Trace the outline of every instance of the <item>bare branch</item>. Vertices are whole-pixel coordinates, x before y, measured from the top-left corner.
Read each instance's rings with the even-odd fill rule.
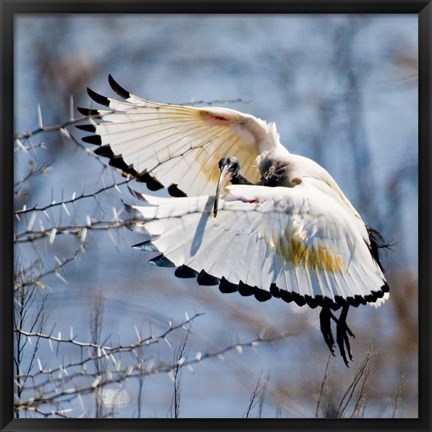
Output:
[[[261,371],[255,386],[250,397],[250,399],[249,404],[246,411],[244,415],[244,418],[249,418],[250,415],[252,410],[254,409],[258,402],[262,402],[261,403],[262,406],[263,396],[269,379],[269,375],[263,383],[262,380],[262,371]]]
[[[59,132],[63,129],[65,129],[69,126],[77,124],[88,120],[88,117],[80,117],[78,118],[69,120],[59,124],[48,126],[43,126],[43,124],[39,124],[39,127],[31,131],[19,133],[15,136],[15,140],[20,140],[20,141],[28,139],[42,133]]]
[[[84,232],[89,229],[97,231],[109,231],[127,226],[134,222],[133,218],[129,220],[105,221],[98,220],[94,221],[89,219],[88,223],[84,225],[74,225],[56,226],[55,228],[51,228],[40,230],[26,230],[20,233],[15,234],[14,239],[15,243],[20,243],[33,242],[44,238],[49,240],[52,244],[57,235],[67,235],[82,236]]]
[[[324,390],[326,382],[329,372],[329,366],[332,355],[330,354],[329,353],[325,369],[324,376],[322,380],[319,397],[318,398],[315,416],[317,419],[319,415],[319,410],[321,402],[324,392]]]
[[[88,193],[82,193],[78,196],[74,195],[70,199],[62,200],[58,202],[52,202],[49,204],[43,206],[39,206],[25,207],[21,209],[13,211],[15,215],[20,215],[32,212],[46,211],[52,208],[60,206],[64,206],[68,204],[73,204],[80,200],[88,198],[94,198],[98,195],[106,192],[111,189],[127,184],[130,180],[129,179],[124,181],[106,186],[103,187],[94,192]]]
[[[355,390],[360,382],[362,378],[367,379],[369,372],[369,363],[372,356],[371,347],[370,347],[365,357],[352,382],[347,389],[343,395],[339,404],[336,415],[337,418],[342,418],[346,409],[352,398]],[[364,392],[365,385],[362,385],[359,397],[363,396]]]

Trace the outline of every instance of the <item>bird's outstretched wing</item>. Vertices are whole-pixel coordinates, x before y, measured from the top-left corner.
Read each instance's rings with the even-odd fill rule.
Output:
[[[238,158],[244,174],[252,183],[258,181],[260,176],[255,164],[256,157],[264,150],[270,150],[280,145],[278,136],[274,123],[267,123],[253,116],[229,109],[209,107],[201,108],[188,106],[156,103],[142,99],[130,93],[121,87],[109,76],[110,86],[126,101],[120,101],[102,96],[88,88],[88,94],[98,103],[107,106],[110,110],[96,110],[79,108],[80,112],[89,116],[90,124],[77,127],[95,134],[82,139],[100,146],[95,152],[110,159],[110,164],[121,169],[124,173],[147,183],[150,190],[156,190],[166,186],[171,195],[177,196],[210,194],[214,193],[219,173],[218,162],[223,157],[234,156]]]
[[[159,198],[132,192],[134,196],[145,202],[143,206],[127,206],[138,221],[131,226],[133,230],[147,234],[148,240],[135,246],[145,251],[161,252],[151,262],[157,265],[177,267],[176,275],[182,277],[197,277],[200,284],[219,284],[221,292],[239,292],[244,295],[254,295],[261,301],[276,297],[296,302],[300,305],[338,307],[342,305],[355,305],[373,303],[384,297],[388,289],[383,273],[371,254],[366,231],[358,230],[358,221],[341,202],[336,193],[329,187],[325,193],[322,186],[316,188],[312,179],[294,188],[232,185],[227,187],[226,195],[220,201],[217,217],[212,216],[213,196],[174,198]]]

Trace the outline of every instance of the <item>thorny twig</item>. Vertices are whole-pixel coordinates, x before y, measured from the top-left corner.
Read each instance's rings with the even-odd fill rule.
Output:
[[[90,198],[94,198],[98,195],[107,191],[114,188],[117,188],[129,182],[129,179],[121,182],[112,184],[101,188],[94,192],[88,193],[82,193],[78,196],[74,195],[69,199],[58,201],[59,202],[54,201],[49,204],[42,206],[23,207],[23,209],[15,210],[14,214],[19,216],[23,214],[34,212],[45,212],[50,209],[56,207],[60,206],[64,206],[68,204],[73,204],[78,201],[82,199]]]
[[[367,381],[369,374],[369,363],[371,359],[372,355],[371,348],[369,348],[365,358],[362,363],[353,380],[343,395],[337,410],[336,417],[338,418],[342,418],[347,407],[351,400],[353,396],[354,392],[362,378]],[[365,388],[365,381],[360,390],[359,399],[363,396]]]
[[[108,231],[130,225],[134,220],[130,220],[104,221],[98,220],[96,221],[90,221],[84,225],[75,225],[57,226],[49,229],[35,230],[26,230],[20,233],[15,234],[14,239],[15,243],[32,242],[44,238],[49,238],[51,244],[53,243],[57,235],[70,235],[81,236],[89,229],[100,231]]]
[[[287,336],[281,335],[269,338],[257,338],[251,341],[229,346],[212,352],[203,353],[199,352],[192,358],[188,358],[185,350],[186,344],[179,352],[181,357],[176,356],[173,362],[162,362],[154,363],[151,359],[147,363],[141,362],[126,368],[119,367],[121,362],[113,356],[122,352],[132,353],[141,346],[145,346],[165,340],[170,333],[182,328],[189,332],[192,321],[203,314],[197,314],[175,326],[171,326],[161,335],[140,339],[135,343],[128,345],[111,346],[77,341],[72,338],[64,338],[51,336],[37,332],[31,333],[16,329],[17,333],[30,338],[42,338],[59,343],[67,343],[79,347],[93,348],[97,354],[89,356],[77,363],[50,369],[41,369],[35,373],[16,377],[20,379],[29,378],[35,382],[34,386],[28,386],[25,390],[34,390],[61,382],[64,391],[59,393],[55,390],[45,389],[43,396],[36,396],[26,400],[20,400],[16,408],[27,410],[39,405],[60,402],[68,402],[78,395],[84,395],[92,392],[96,389],[112,383],[123,382],[127,379],[134,378],[140,379],[144,375],[152,375],[158,373],[172,374],[186,367],[190,368],[194,365],[202,362],[207,359],[214,358],[222,359],[225,354],[234,350],[242,352],[239,348],[254,347],[261,343],[272,343]],[[114,369],[110,370],[105,367],[103,371],[90,371],[83,366],[89,362],[93,362],[99,360],[106,360],[112,362]],[[91,384],[83,387],[74,387],[66,388],[69,382],[73,382],[78,376],[93,380]],[[47,377],[45,381],[34,381],[39,377]],[[78,371],[72,370],[76,367],[80,367]]]
[[[75,119],[74,118],[59,124],[48,126],[38,125],[40,126],[32,131],[21,132],[15,135],[15,139],[20,141],[28,139],[37,135],[41,133],[58,132],[62,130],[66,130],[66,127],[80,123],[89,119],[85,116]]]

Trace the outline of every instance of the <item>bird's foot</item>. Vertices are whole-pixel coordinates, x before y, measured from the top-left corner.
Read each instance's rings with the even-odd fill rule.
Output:
[[[350,361],[354,360],[353,359],[349,340],[349,336],[354,337],[354,335],[346,323],[346,319],[348,311],[349,305],[343,306],[343,308],[336,325],[337,339],[337,343],[342,357],[347,367],[349,367],[349,362],[346,355],[348,355]]]
[[[345,305],[338,319],[336,318],[329,307],[323,307],[320,314],[320,327],[326,343],[329,348],[332,355],[335,356],[335,343],[331,328],[331,318],[336,322],[336,342],[339,348],[340,353],[346,366],[349,367],[348,357],[351,362],[353,359],[349,340],[349,336],[355,337],[346,322],[349,305]]]
[[[330,350],[332,355],[335,356],[335,347],[334,340],[331,329],[331,318],[334,317],[329,307],[323,307],[320,313],[320,327],[325,341]]]

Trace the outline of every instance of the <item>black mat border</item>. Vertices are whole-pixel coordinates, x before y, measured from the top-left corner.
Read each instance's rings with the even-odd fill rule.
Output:
[[[109,1],[40,1],[0,0],[1,27],[0,156],[0,204],[0,271],[1,285],[0,318],[0,431],[92,431],[96,430],[115,431],[159,430],[164,431],[214,431],[239,430],[262,431],[292,430],[307,431],[362,431],[431,431],[430,401],[431,389],[431,295],[431,249],[432,239],[430,227],[431,213],[431,99],[431,51],[432,7],[430,1],[374,1],[370,0],[332,1],[238,1],[227,2],[217,1]],[[418,14],[419,20],[419,229],[419,268],[420,300],[419,304],[420,340],[419,419],[340,419],[336,420],[312,419],[151,419],[147,420],[127,419],[100,420],[96,419],[69,420],[53,419],[13,419],[13,376],[12,372],[13,340],[12,336],[13,238],[13,147],[13,17],[17,13],[227,13],[380,13],[388,14],[407,13]]]

